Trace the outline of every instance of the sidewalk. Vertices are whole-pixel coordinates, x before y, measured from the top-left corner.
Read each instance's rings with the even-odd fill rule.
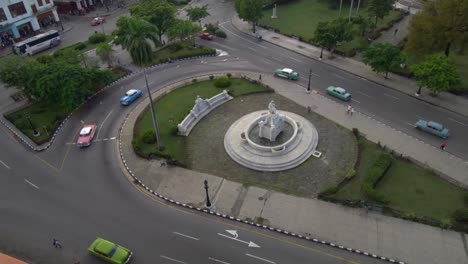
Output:
[[[363,78],[369,81],[377,83],[389,88],[399,91],[415,98],[468,117],[468,99],[448,93],[440,93],[438,97],[433,97],[428,95],[429,91],[423,87],[422,91],[422,95],[417,98],[414,94],[418,88],[415,81],[395,74],[389,73],[388,79],[373,72],[370,67],[355,59],[342,57],[335,55],[333,59],[327,59],[328,54],[325,50],[323,63],[325,63]],[[262,32],[262,36],[263,40],[290,50],[311,58],[319,60],[320,54],[320,48],[277,33],[259,28],[258,30]],[[252,32],[252,26],[248,23],[241,20],[236,14],[232,19],[232,25],[239,30],[249,35],[254,36]]]
[[[464,234],[424,225],[357,209],[350,208],[314,199],[308,199],[287,195],[256,187],[246,187],[239,183],[226,180],[222,178],[173,166],[162,166],[159,160],[145,160],[135,155],[131,143],[136,116],[147,106],[144,102],[136,106],[127,118],[120,137],[121,153],[127,167],[147,188],[170,199],[197,207],[203,207],[205,202],[205,194],[202,187],[205,178],[209,183],[212,206],[211,210],[229,217],[252,220],[261,217],[265,219],[265,225],[340,245],[410,263],[432,264],[449,263],[468,263],[464,242],[468,237]],[[391,148],[398,149],[405,155],[410,155],[420,162],[430,164],[452,176],[456,176],[468,184],[467,170],[468,164],[398,131],[392,129],[358,112],[350,118],[343,107],[331,100],[318,94],[314,90],[310,95],[306,95],[303,87],[291,83],[271,76],[264,76],[263,82],[273,88],[278,93],[304,106],[310,106],[316,112],[348,128],[357,127],[372,141],[379,141]],[[255,79],[259,73],[241,73]],[[167,87],[154,93],[155,97],[167,91]]]

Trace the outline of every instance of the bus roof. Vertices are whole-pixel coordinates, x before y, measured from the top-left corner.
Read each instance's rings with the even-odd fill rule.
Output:
[[[27,264],[27,263],[17,259],[4,254],[0,253],[0,263],[3,264]]]
[[[56,30],[51,30],[44,33],[39,34],[32,37],[24,40],[15,44],[15,46],[21,46],[30,42],[36,40],[45,36],[57,33],[59,32]]]

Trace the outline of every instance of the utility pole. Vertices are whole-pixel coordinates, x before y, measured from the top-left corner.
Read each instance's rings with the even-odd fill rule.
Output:
[[[306,91],[307,94],[310,94],[311,90],[310,86],[311,84],[312,69],[311,68],[309,74],[308,85]]]
[[[206,205],[207,207],[211,207],[211,203],[209,198],[208,189],[208,181],[206,180],[204,180],[204,186],[206,193]]]
[[[150,107],[152,116],[153,124],[155,131],[157,146],[158,150],[163,150],[163,146],[162,146],[159,133],[159,129],[158,124],[156,118],[155,111],[151,94],[149,87],[145,68],[143,68],[146,86],[148,94],[148,97],[150,101]]]

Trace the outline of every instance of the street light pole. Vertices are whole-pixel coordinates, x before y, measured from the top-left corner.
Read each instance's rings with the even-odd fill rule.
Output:
[[[26,115],[27,120],[28,120],[32,130],[33,130],[33,136],[36,137],[40,136],[40,132],[37,131],[34,126],[30,118],[30,114],[28,112]]]
[[[306,91],[306,93],[310,94],[309,93],[311,92],[311,88],[310,87],[311,83],[312,69],[310,69],[309,76],[308,85]]]
[[[146,86],[150,102],[150,106],[152,117],[154,127],[156,136],[157,146],[158,150],[163,150],[160,139],[159,132],[158,124],[156,118],[155,111],[151,94],[149,87],[145,68],[143,68]]]
[[[324,47],[322,45],[319,59],[322,60],[323,56],[323,51]]]
[[[207,207],[211,207],[211,203],[209,198],[208,189],[208,181],[206,180],[204,180],[204,186],[206,193],[206,205]]]
[[[420,96],[421,95],[421,91],[422,87],[420,86],[419,85],[417,92],[415,94],[416,96]]]

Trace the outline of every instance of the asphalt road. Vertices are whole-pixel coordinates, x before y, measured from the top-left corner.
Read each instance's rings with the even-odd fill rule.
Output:
[[[143,77],[129,83],[111,88],[89,102],[72,116],[51,149],[42,153],[33,153],[20,146],[3,128],[0,133],[3,148],[0,157],[1,187],[0,220],[0,247],[4,252],[24,258],[33,263],[101,263],[85,252],[87,247],[97,235],[112,240],[132,249],[136,255],[131,263],[377,263],[373,259],[314,244],[212,217],[172,207],[149,197],[135,188],[123,175],[117,161],[115,137],[122,118],[132,108],[119,106],[118,100],[126,89],[143,87]],[[218,57],[197,61],[193,60],[177,64],[169,64],[153,69],[149,79],[151,86],[155,88],[184,76],[218,71],[221,67],[230,71],[256,69],[247,62],[235,59],[226,61]],[[80,149],[73,144],[82,122],[86,123],[95,122],[98,126],[97,139],[90,148]],[[60,251],[52,247],[52,238],[58,238],[64,246]],[[237,230],[238,240],[231,239],[235,236],[225,230]],[[249,248],[246,243],[251,241],[261,248]]]

